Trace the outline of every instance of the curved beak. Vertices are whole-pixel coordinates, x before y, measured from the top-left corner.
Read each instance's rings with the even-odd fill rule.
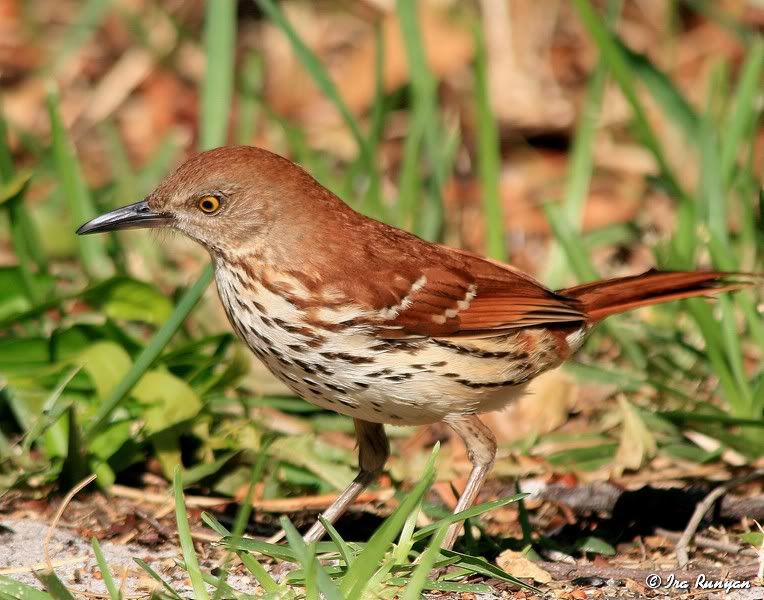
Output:
[[[131,228],[152,228],[166,226],[172,222],[172,216],[167,213],[157,213],[151,210],[147,201],[143,200],[114,210],[97,217],[80,226],[76,233],[79,235]]]

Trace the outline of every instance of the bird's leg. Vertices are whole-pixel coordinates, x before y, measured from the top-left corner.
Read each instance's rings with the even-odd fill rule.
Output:
[[[489,428],[475,415],[456,417],[451,417],[445,421],[462,439],[466,447],[469,459],[473,466],[465,488],[458,501],[454,511],[456,513],[466,510],[472,505],[478,493],[494,463],[497,446],[495,437]],[[451,549],[462,527],[462,522],[452,524],[441,547]]]
[[[382,469],[389,455],[389,443],[382,424],[369,422],[354,418],[354,423],[359,451],[359,472],[356,477],[322,515],[329,523],[334,523],[373,480]],[[325,528],[318,519],[303,538],[307,542],[318,541],[324,536]]]

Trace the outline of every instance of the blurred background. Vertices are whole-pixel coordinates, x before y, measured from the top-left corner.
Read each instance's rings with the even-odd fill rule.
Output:
[[[255,495],[278,512],[300,513],[278,499],[325,494],[346,484],[356,467],[351,421],[294,399],[231,334],[218,302],[203,250],[176,235],[135,232],[76,238],[77,225],[99,213],[140,199],[187,154],[226,143],[260,145],[293,159],[358,210],[431,239],[508,261],[555,287],[658,268],[710,268],[761,272],[764,268],[763,167],[764,4],[754,0],[588,0],[252,1],[214,0],[0,0],[0,481],[2,510],[11,511],[21,500],[63,491],[93,471],[103,489],[162,488],[180,464],[185,487],[193,492],[241,498],[263,440],[273,439]],[[764,321],[760,289],[723,297],[717,302],[685,301],[613,319],[593,335],[573,365],[539,379],[529,396],[505,412],[485,416],[500,438],[500,455],[484,499],[514,492],[514,477],[533,487],[611,480],[628,489],[650,482],[709,483],[764,464]],[[392,427],[393,456],[378,489],[405,488],[416,480],[435,441],[448,442],[448,430],[434,426],[417,430]],[[451,507],[470,467],[460,443],[443,447],[431,501]],[[574,523],[572,514],[538,500],[528,503],[538,527]],[[519,536],[514,504],[489,517],[494,531]],[[354,518],[364,521],[385,513],[386,497],[379,493],[376,507]],[[265,512],[257,517],[266,531],[273,519]],[[614,552],[611,542],[590,551]]]

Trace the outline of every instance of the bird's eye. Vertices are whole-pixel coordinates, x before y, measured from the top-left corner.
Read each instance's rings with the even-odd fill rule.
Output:
[[[220,206],[220,202],[219,198],[213,195],[207,195],[200,198],[198,202],[198,208],[206,214],[213,214],[219,210]]]

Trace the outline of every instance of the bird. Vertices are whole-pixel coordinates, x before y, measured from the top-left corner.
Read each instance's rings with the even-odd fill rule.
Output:
[[[352,418],[358,447],[358,474],[322,515],[333,524],[383,469],[391,451],[383,425],[421,425],[444,422],[464,441],[472,468],[454,512],[464,511],[473,504],[496,459],[497,439],[478,415],[503,408],[523,394],[531,380],[566,361],[579,348],[596,324],[611,315],[658,303],[734,290],[751,283],[744,274],[709,271],[656,271],[599,281],[552,291],[519,269],[480,255],[428,241],[357,212],[291,160],[253,146],[226,146],[191,155],[141,201],[105,213],[80,226],[77,235],[131,228],[172,228],[205,247],[213,262],[218,293],[231,327],[254,354],[296,395],[317,406]],[[326,532],[319,520],[304,535],[306,542],[318,541]],[[442,547],[452,548],[460,532],[461,523],[454,523],[446,535]]]

